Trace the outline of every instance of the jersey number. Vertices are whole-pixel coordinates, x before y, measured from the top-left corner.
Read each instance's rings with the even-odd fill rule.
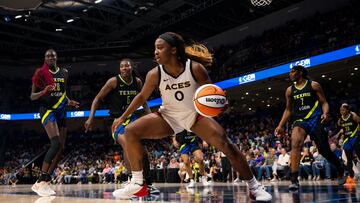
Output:
[[[55,87],[54,90],[56,91],[60,91],[60,83],[55,83]]]
[[[178,91],[176,92],[175,93],[175,97],[178,101],[182,101],[184,98],[184,96],[183,92],[179,91]]]
[[[127,96],[127,104],[130,104],[131,102],[131,97],[129,96]]]
[[[303,104],[301,104],[303,107],[304,103],[304,98],[301,98],[301,103]]]

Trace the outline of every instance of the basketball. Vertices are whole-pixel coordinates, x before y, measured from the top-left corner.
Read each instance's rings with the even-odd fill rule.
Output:
[[[221,88],[213,84],[207,84],[198,88],[194,96],[194,105],[196,110],[199,114],[204,116],[207,117],[214,117],[221,113],[227,103],[227,101],[225,93]]]

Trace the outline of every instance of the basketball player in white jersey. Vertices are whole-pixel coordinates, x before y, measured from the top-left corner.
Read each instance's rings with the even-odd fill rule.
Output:
[[[247,181],[250,191],[250,197],[258,201],[270,201],[272,197],[256,179],[253,175],[249,167],[245,157],[236,146],[231,143],[227,137],[224,130],[214,119],[200,116],[196,111],[193,102],[193,97],[196,90],[200,85],[212,83],[204,66],[209,66],[212,62],[212,57],[206,47],[200,44],[195,44],[186,47],[183,39],[179,34],[168,32],[159,36],[155,42],[155,59],[159,65],[148,72],[145,83],[141,91],[133,100],[127,109],[120,118],[116,122],[122,123],[128,115],[132,113],[149,98],[154,89],[159,87],[162,99],[162,104],[158,112],[146,115],[135,121],[127,126],[124,133],[126,145],[132,147],[127,147],[126,149],[132,170],[132,182],[122,189],[114,190],[113,195],[117,198],[128,199],[128,198],[145,196],[147,193],[146,185],[143,181],[142,166],[142,155],[143,149],[141,143],[141,139],[160,139],[183,131],[184,129],[193,132],[209,144],[214,146],[221,151],[227,156],[235,170],[239,172],[243,179]]]

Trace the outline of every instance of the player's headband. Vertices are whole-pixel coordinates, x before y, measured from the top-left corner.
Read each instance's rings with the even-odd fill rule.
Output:
[[[175,47],[177,47],[177,40],[171,35],[167,33],[163,33],[165,34],[161,34],[158,38],[162,39],[167,42],[170,46]]]

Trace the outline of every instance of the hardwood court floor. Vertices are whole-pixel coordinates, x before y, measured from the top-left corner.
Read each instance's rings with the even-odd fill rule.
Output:
[[[113,184],[98,184],[76,185],[54,185],[52,186],[57,193],[56,197],[40,197],[31,191],[31,185],[17,185],[16,187],[6,186],[0,186],[0,203],[62,203],[66,202],[73,203],[83,203],[88,202],[92,203],[133,202],[225,202],[251,202],[248,196],[247,188],[245,183],[234,184],[228,183],[216,183],[210,187],[204,187],[200,184],[195,188],[191,190],[187,190],[184,184],[169,184],[159,183],[154,185],[162,192],[158,195],[152,195],[142,199],[130,201],[128,200],[116,200],[111,194],[113,190],[120,186]],[[273,196],[273,203],[320,202],[360,202],[360,191],[358,185],[348,186],[337,186],[336,182],[328,181],[309,181],[301,182],[301,190],[297,193],[290,193],[287,188],[290,183],[287,181],[273,183],[269,182],[261,182],[266,186]]]

